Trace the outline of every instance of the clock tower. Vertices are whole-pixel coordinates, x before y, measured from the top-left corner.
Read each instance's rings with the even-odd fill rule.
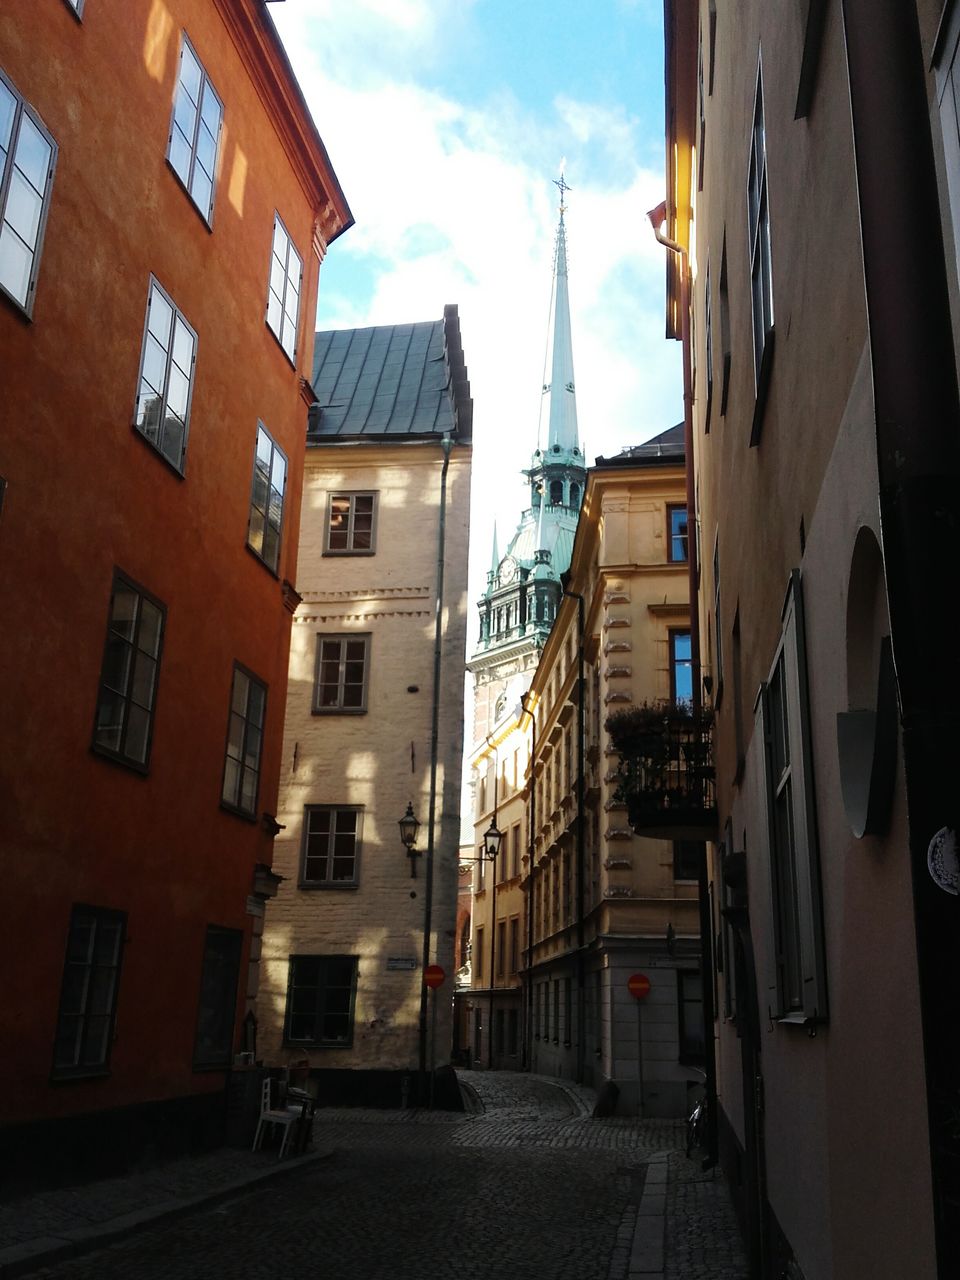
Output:
[[[541,421],[548,424],[546,444],[539,441],[525,472],[530,500],[502,557],[494,534],[492,560],[484,593],[479,601],[480,631],[477,647],[467,665],[474,678],[474,742],[481,742],[516,704],[527,687],[554,619],[562,591],[560,579],[569,566],[586,475],[584,459],[578,436],[567,274],[564,195],[568,188],[562,175],[557,182],[561,195],[555,251],[548,350],[552,351],[550,381],[543,385]]]

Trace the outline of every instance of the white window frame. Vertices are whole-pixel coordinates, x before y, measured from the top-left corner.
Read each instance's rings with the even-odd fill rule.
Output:
[[[265,321],[290,361],[295,365],[303,279],[303,260],[278,212],[275,216],[269,272]],[[289,304],[292,296],[294,302],[292,313]]]
[[[819,856],[807,693],[807,671],[800,572],[793,570],[782,613],[782,632],[768,680],[761,688],[760,700],[765,750],[771,903],[773,925],[772,1010],[780,1022],[808,1025],[825,1021],[828,1014]],[[778,706],[777,681],[783,690],[782,704]]]
[[[185,30],[182,34],[179,63],[166,150],[167,162],[207,225],[212,228],[224,112],[223,103]],[[195,103],[184,80],[185,53],[194,62],[199,73],[199,84]],[[200,148],[204,130],[213,140],[213,153],[210,173],[200,157]],[[205,177],[209,178],[210,188],[207,200],[201,202],[195,189],[198,165]],[[216,104],[217,116],[215,138],[210,127],[212,122],[206,112],[210,101]],[[181,138],[186,151],[180,158],[174,148],[177,137]],[[195,112],[193,120],[187,119],[191,108]]]
[[[318,633],[315,668],[313,713],[317,715],[337,715],[364,714],[367,710],[370,669],[371,637],[370,633]],[[363,647],[363,679],[360,706],[345,706],[344,701],[346,684],[347,646],[360,643]],[[321,680],[321,670],[324,660],[324,646],[338,644],[340,651],[338,657],[325,660],[338,662],[337,702],[323,705],[320,700]]]
[[[173,300],[155,277],[151,275],[143,331],[137,391],[134,410],[133,427],[175,470],[182,474],[185,466],[194,383],[198,340],[197,334]],[[182,420],[177,410],[170,407],[171,389],[177,382],[177,374],[188,383]],[[179,449],[165,447],[170,414],[182,423],[183,431]],[[163,360],[162,388],[154,387],[146,373],[150,359]],[[158,422],[150,424],[146,409],[145,387],[159,396]],[[188,338],[190,342],[189,371],[183,368],[185,356],[183,346],[179,345],[179,354],[175,356],[175,348]],[[171,312],[164,332],[163,306]],[[159,350],[161,355],[154,357],[152,342]],[[149,364],[149,372],[153,375],[153,364]]]
[[[43,124],[39,116],[4,73],[0,69],[0,89],[10,95],[14,102],[4,104],[8,110],[8,137],[0,136],[0,263],[2,259],[4,241],[9,240],[29,251],[29,267],[25,290],[21,296],[0,280],[0,291],[30,319],[32,314],[43,242],[50,205],[51,190],[58,153],[57,143]],[[22,144],[25,150],[25,129],[34,131],[50,149],[44,172],[28,174],[17,162],[18,157],[23,158]],[[32,244],[21,232],[27,232],[26,227],[11,220],[17,187],[23,189],[28,202],[39,196],[40,204],[31,232]],[[42,190],[36,184],[35,178],[42,182]],[[0,129],[4,115],[0,112]]]
[[[247,546],[262,563],[275,574],[277,574],[282,543],[286,486],[289,470],[287,457],[262,422],[258,420],[258,428],[254,454],[253,475],[247,535]],[[276,535],[272,554],[267,545],[268,531]]]
[[[935,43],[933,62],[937,97],[943,141],[949,211],[953,231],[954,247],[958,272],[960,277],[960,57],[960,4],[953,3],[945,14]]]
[[[762,65],[758,62],[754,108],[748,159],[747,205],[748,248],[751,276],[751,309],[754,355],[755,388],[758,398],[762,394],[765,371],[770,357],[774,327],[771,237],[763,92]]]

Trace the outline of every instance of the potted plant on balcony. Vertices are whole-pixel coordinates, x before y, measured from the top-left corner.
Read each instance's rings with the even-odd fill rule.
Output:
[[[631,825],[638,831],[686,823],[687,819],[713,809],[712,781],[713,777],[710,742],[713,714],[709,708],[695,716],[689,704],[656,700],[612,713],[604,724],[612,746],[620,757],[617,799],[627,804]]]

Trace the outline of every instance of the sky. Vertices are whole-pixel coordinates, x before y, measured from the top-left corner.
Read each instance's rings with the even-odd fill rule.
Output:
[[[475,410],[470,575],[471,611],[484,586],[496,521],[501,551],[515,528],[527,495],[521,472],[537,445],[559,193],[554,181],[564,171],[571,316],[579,429],[588,462],[649,438],[683,419],[679,344],[664,339],[664,254],[644,215],[664,198],[662,0],[345,0],[286,0],[270,7],[356,222],[330,247],[321,269],[317,329],[345,328],[440,319],[445,304],[456,303]],[[469,648],[478,634],[474,612]]]

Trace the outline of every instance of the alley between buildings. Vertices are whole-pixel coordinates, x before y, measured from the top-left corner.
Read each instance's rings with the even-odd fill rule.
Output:
[[[461,1072],[465,1113],[360,1109],[319,1110],[314,1137],[315,1157],[278,1166],[274,1152],[223,1151],[194,1161],[182,1160],[120,1180],[36,1196],[0,1209],[0,1272],[61,1280],[212,1280],[225,1276],[251,1280],[336,1274],[343,1280],[425,1280],[426,1276],[479,1280],[508,1274],[515,1280],[739,1280],[747,1275],[726,1185],[718,1171],[705,1172],[683,1153],[684,1127],[678,1122],[593,1117],[594,1094],[562,1082],[513,1073]],[[109,1234],[118,1214],[146,1220],[150,1204],[194,1197],[201,1185],[209,1200],[190,1212],[115,1240],[114,1244],[38,1270],[3,1266],[11,1248],[67,1236]],[[283,1176],[268,1177],[225,1199],[222,1192],[244,1166],[261,1174],[283,1168]]]

